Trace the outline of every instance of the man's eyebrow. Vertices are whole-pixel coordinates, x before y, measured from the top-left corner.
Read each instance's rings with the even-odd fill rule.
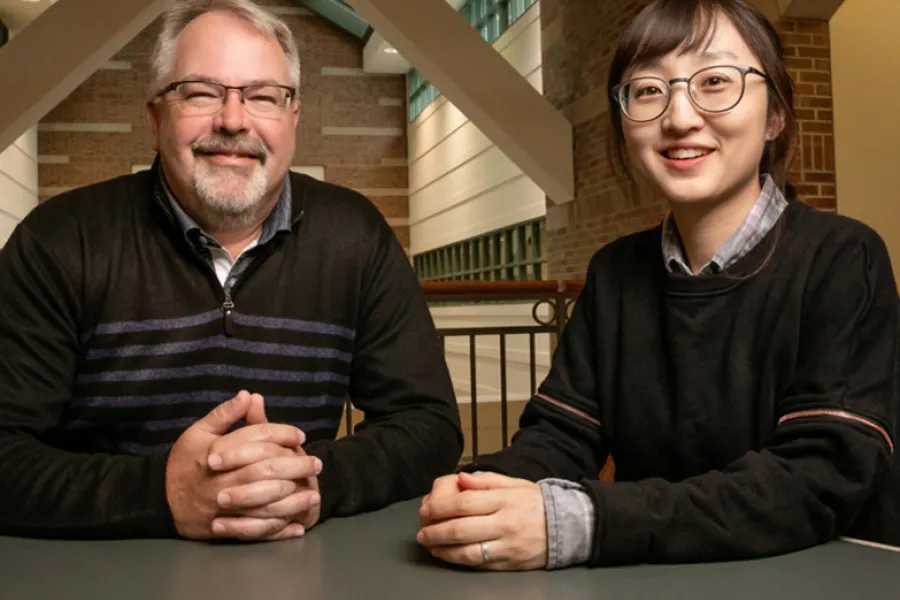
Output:
[[[179,81],[198,81],[223,85],[226,85],[216,78],[193,73],[184,76],[179,79]],[[247,86],[264,85],[269,85],[291,87],[289,83],[286,85],[274,79],[255,79],[244,83],[241,87]]]

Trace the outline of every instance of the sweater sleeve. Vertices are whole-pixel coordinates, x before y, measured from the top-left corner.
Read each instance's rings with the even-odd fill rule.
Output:
[[[514,434],[509,447],[498,452],[477,457],[473,463],[462,468],[466,471],[485,470],[537,482],[543,479],[561,479],[576,481],[586,478],[597,478],[608,454],[602,439],[594,370],[595,358],[593,350],[595,295],[593,278],[589,277],[575,304],[573,311],[554,353],[550,370],[535,394],[527,403],[520,419],[518,431]]]
[[[80,290],[81,265],[76,264],[77,250],[70,253],[66,264],[23,223],[18,226],[0,254],[0,534],[70,538],[110,538],[167,536],[175,533],[165,494],[166,456],[142,457],[73,453],[59,449],[59,423],[70,402],[79,353],[79,318],[82,300]]]
[[[900,321],[896,286],[886,248],[878,236],[863,234],[845,243],[820,262],[825,268],[811,275],[805,293],[798,354],[791,381],[781,397],[777,421],[765,447],[748,453],[720,471],[711,471],[676,483],[655,479],[620,483],[584,482],[597,508],[592,565],[643,562],[682,562],[750,558],[788,552],[826,542],[843,533],[887,476],[893,451],[898,407],[898,346]]]
[[[364,271],[356,342],[351,369],[349,394],[354,405],[365,414],[352,436],[310,443],[306,448],[308,454],[317,456],[324,462],[319,481],[322,493],[322,519],[347,516],[426,494],[437,477],[453,471],[462,452],[462,432],[454,393],[440,342],[420,285],[405,253],[389,226],[382,222],[379,228],[379,242]]]

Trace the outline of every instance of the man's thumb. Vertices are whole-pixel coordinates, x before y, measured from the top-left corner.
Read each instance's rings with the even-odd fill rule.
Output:
[[[232,399],[220,404],[202,418],[196,422],[194,426],[209,434],[216,435],[225,435],[234,424],[247,416],[251,403],[251,395],[246,391],[242,390]]]
[[[246,417],[246,425],[253,425],[267,423],[268,421],[265,411],[264,398],[258,394],[252,394],[250,400],[250,405]]]
[[[523,481],[518,479],[491,472],[480,472],[476,474],[472,474],[465,472],[460,472],[458,479],[458,485],[461,490],[480,490],[516,487],[522,485]]]

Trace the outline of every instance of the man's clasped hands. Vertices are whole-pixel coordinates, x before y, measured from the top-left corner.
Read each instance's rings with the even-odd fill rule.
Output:
[[[267,421],[263,397],[243,390],[235,398],[221,404],[186,430],[173,446],[167,464],[166,483],[167,497],[179,535],[193,539],[223,538],[245,540],[275,540],[301,536],[319,520],[321,501],[317,477],[323,469],[319,458],[307,456],[302,447],[306,437],[299,428]],[[545,567],[547,560],[547,533],[542,491],[536,483],[492,473],[459,473],[437,478],[430,493],[424,497],[419,511],[421,528],[416,539],[436,557],[448,562],[491,570],[525,570]],[[243,419],[245,426],[230,430]]]

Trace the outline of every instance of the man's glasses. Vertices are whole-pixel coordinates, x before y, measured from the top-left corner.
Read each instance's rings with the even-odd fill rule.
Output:
[[[168,94],[181,113],[187,116],[202,116],[215,114],[222,110],[228,96],[229,90],[238,90],[241,101],[248,113],[255,116],[272,118],[281,116],[289,107],[295,91],[291,87],[271,84],[260,84],[244,86],[228,86],[206,81],[179,81],[172,83],[158,93],[158,98]]]
[[[690,99],[697,108],[707,113],[721,113],[732,109],[739,104],[744,95],[747,75],[754,74],[762,77],[769,83],[769,76],[751,66],[715,66],[702,69],[691,76],[675,78],[668,81],[655,77],[640,77],[622,83],[613,88],[614,99],[628,119],[638,122],[647,122],[659,118],[667,109],[671,100],[671,87],[678,82],[686,82]]]

